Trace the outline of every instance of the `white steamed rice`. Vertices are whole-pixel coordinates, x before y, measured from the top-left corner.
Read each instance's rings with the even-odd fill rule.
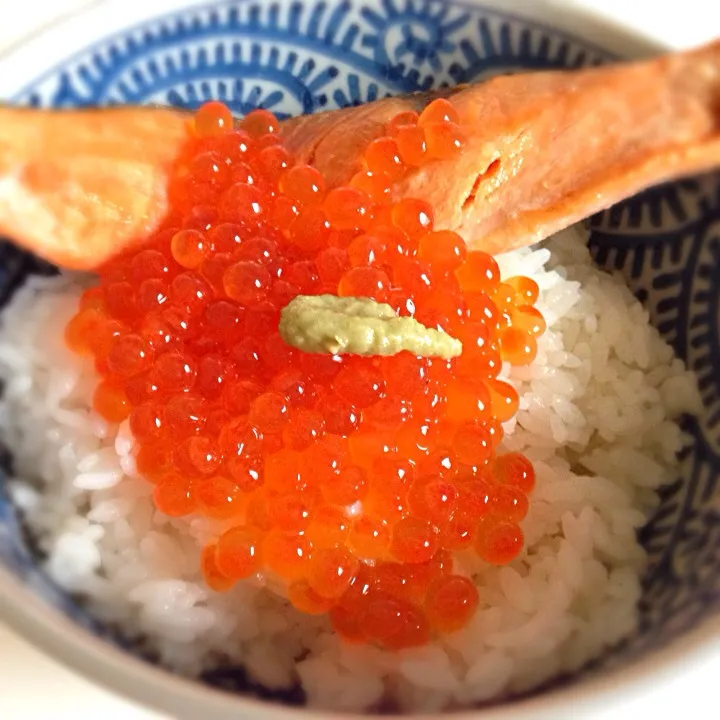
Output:
[[[401,709],[426,711],[481,701],[532,688],[557,674],[579,668],[635,628],[644,554],[634,535],[657,502],[656,489],[670,480],[683,437],[673,418],[700,410],[695,380],[650,325],[648,315],[622,282],[592,266],[582,230],[569,229],[538,249],[518,250],[499,259],[504,275],[530,274],[542,288],[539,306],[549,323],[534,364],[508,373],[521,394],[521,411],[506,429],[505,449],[523,451],[536,464],[537,482],[524,528],[527,543],[523,555],[508,567],[492,568],[468,553],[457,558],[462,571],[472,576],[480,591],[481,606],[468,628],[419,649],[394,653],[340,643],[325,619],[301,615],[263,585],[262,578],[240,583],[228,594],[214,594],[204,587],[199,570],[199,549],[219,528],[202,519],[170,519],[153,508],[150,485],[134,474],[133,441],[126,424],[110,427],[90,411],[94,380],[92,369],[63,347],[62,328],[76,308],[82,277],[31,278],[3,314],[0,332],[0,376],[7,384],[0,406],[0,436],[14,451],[17,476],[11,492],[45,554],[47,572],[63,587],[84,597],[93,615],[142,640],[171,670],[191,676],[222,664],[243,664],[254,680],[273,689],[301,683],[311,706],[337,710],[362,710],[389,703]]]

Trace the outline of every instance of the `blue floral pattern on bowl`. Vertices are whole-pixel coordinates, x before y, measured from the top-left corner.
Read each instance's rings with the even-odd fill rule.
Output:
[[[238,114],[262,105],[282,116],[363,103],[383,96],[472,81],[521,68],[550,69],[595,65],[614,60],[610,53],[549,26],[459,0],[359,0],[287,2],[242,0],[182,10],[113,35],[64,60],[28,85],[12,101],[46,108],[125,103],[161,103],[193,108],[206,99],[222,99]],[[653,323],[698,374],[706,413],[702,419],[687,419],[686,429],[693,441],[679,458],[678,481],[662,490],[660,506],[639,535],[652,560],[644,582],[639,631],[624,643],[624,653],[612,653],[601,662],[607,666],[667,642],[720,608],[720,328],[720,286],[714,279],[720,271],[720,178],[713,176],[654,189],[591,219],[591,249],[599,265],[621,272],[650,311]],[[111,632],[92,621],[77,603],[54,586],[39,568],[7,492],[7,475],[0,473],[0,561],[47,600],[84,627],[115,642]],[[0,248],[0,305],[29,272],[48,272],[48,268],[5,242]],[[207,680],[222,686],[249,687],[241,676],[221,674]]]

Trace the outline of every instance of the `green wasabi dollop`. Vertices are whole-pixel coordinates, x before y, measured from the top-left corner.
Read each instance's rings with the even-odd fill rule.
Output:
[[[368,298],[354,297],[340,297],[332,295],[306,296],[301,295],[296,297],[282,309],[279,326],[280,334],[286,343],[304,352],[311,353],[346,354],[390,356],[405,351],[417,356],[449,359],[461,355],[463,343],[444,332],[426,327],[413,318],[397,316],[390,306]]]

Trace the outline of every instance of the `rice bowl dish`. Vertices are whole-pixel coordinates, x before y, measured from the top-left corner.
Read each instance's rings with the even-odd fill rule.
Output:
[[[713,555],[712,396],[712,327],[712,314],[705,232],[715,211],[713,183],[691,181],[649,193],[590,221],[554,232],[599,206],[568,203],[549,240],[502,254],[503,233],[543,192],[548,199],[570,174],[553,167],[547,182],[524,175],[528,196],[487,197],[487,224],[476,233],[447,223],[456,188],[451,168],[466,152],[472,126],[444,90],[385,101],[407,111],[384,117],[377,142],[360,142],[362,123],[315,135],[312,115],[281,121],[262,109],[235,121],[221,103],[209,102],[187,125],[188,141],[168,176],[169,214],[147,240],[102,264],[103,233],[82,249],[93,273],[25,274],[16,290],[9,258],[10,299],[0,306],[0,447],[8,448],[7,477],[0,477],[0,562],[9,566],[8,618],[77,668],[172,714],[286,711],[256,698],[319,712],[369,714],[491,711],[552,690],[660,646],[711,611],[707,571]],[[482,220],[485,191],[511,171],[512,146],[483,165],[461,207]],[[63,636],[21,597],[28,589],[73,619]],[[600,55],[576,55],[573,43],[558,49],[558,65],[600,64]],[[333,177],[333,152],[350,168],[352,151],[360,153],[360,170]],[[251,6],[228,9],[232,38]],[[483,41],[521,20],[481,25]],[[211,29],[226,22],[224,9],[209,11]],[[199,94],[227,101],[223,84]],[[364,101],[362,82],[359,98],[332,97],[341,106]],[[175,89],[167,91],[167,103],[186,105]],[[312,138],[322,136],[331,152],[318,152]]]
[[[285,689],[300,685],[309,705],[325,709],[362,711],[390,704],[407,711],[455,707],[526,691],[559,674],[575,671],[634,629],[645,555],[635,536],[658,501],[656,489],[671,480],[683,436],[674,419],[699,410],[696,381],[650,325],[646,312],[621,281],[592,265],[582,228],[572,228],[535,249],[516,251],[498,259],[504,276],[522,272],[534,278],[542,289],[539,303],[550,328],[540,342],[538,358],[530,367],[513,370],[509,378],[522,396],[516,426],[506,428],[506,449],[525,452],[537,468],[537,484],[524,526],[527,542],[525,554],[505,568],[491,568],[469,555],[459,559],[480,590],[481,605],[470,627],[428,647],[396,653],[342,644],[325,623],[302,615],[256,580],[245,582],[226,594],[213,594],[203,586],[200,570],[200,546],[218,530],[202,520],[170,519],[152,508],[151,487],[134,473],[131,435],[126,425],[109,426],[91,412],[91,375],[52,330],[74,313],[83,284],[82,277],[31,278],[4,312],[0,358],[6,389],[2,407],[2,438],[14,451],[17,477],[11,486],[13,496],[46,558],[45,567],[58,585],[83,598],[95,617],[114,626],[176,672],[194,676],[225,666],[244,666],[255,681],[268,688]]]

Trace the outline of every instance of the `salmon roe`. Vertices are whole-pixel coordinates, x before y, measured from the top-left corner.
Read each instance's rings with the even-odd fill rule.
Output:
[[[143,247],[108,264],[99,274],[99,285],[86,292],[64,335],[71,350],[94,358],[99,378],[93,402],[95,410],[110,423],[128,422],[135,439],[136,469],[153,485],[156,508],[170,516],[195,514],[222,521],[222,533],[203,549],[201,565],[208,587],[220,592],[259,572],[275,574],[295,609],[308,614],[328,613],[335,629],[348,642],[371,642],[392,650],[424,644],[433,633],[455,632],[469,622],[480,602],[475,584],[453,570],[453,551],[475,551],[486,563],[506,564],[519,555],[523,544],[522,523],[535,479],[532,464],[520,453],[497,454],[503,423],[516,415],[519,398],[513,386],[497,377],[504,361],[521,366],[532,361],[546,323],[536,307],[538,285],[524,276],[501,280],[498,265],[489,254],[467,248],[461,235],[435,226],[433,207],[419,199],[390,200],[393,184],[422,165],[461,153],[465,136],[455,107],[445,99],[432,102],[419,114],[404,112],[389,122],[385,135],[368,145],[363,166],[346,187],[329,187],[318,169],[297,163],[281,144],[277,119],[266,110],[253,111],[236,127],[226,106],[213,102],[201,107],[169,188],[172,213]],[[370,357],[304,354],[284,343],[278,332],[279,311],[295,296],[322,293],[373,298],[463,340],[463,355],[451,361],[410,356]]]

